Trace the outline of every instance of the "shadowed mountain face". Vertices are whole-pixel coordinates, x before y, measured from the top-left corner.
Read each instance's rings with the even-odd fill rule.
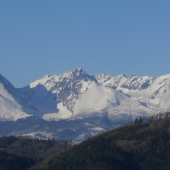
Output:
[[[41,118],[33,116],[23,119],[19,119],[16,121],[1,121],[0,123],[0,127],[1,131],[0,132],[0,136],[11,135],[21,135],[36,136],[42,138],[46,138],[53,137],[56,139],[60,139],[64,140],[71,139],[73,140],[73,143],[78,143],[85,139],[86,139],[97,134],[106,130],[108,130],[114,127],[117,127],[119,123],[115,124],[112,122],[106,117],[95,117],[95,116],[79,120],[74,120],[66,121],[68,120],[54,121],[48,121],[44,120]]]
[[[0,76],[0,120],[16,120],[24,117],[28,117],[29,115],[29,109],[27,106],[28,98],[20,92],[6,79],[1,75]]]
[[[31,131],[26,130],[20,131],[14,128],[14,132],[11,131],[7,134],[30,134],[35,135],[40,134],[45,137],[49,136],[54,136],[58,138],[62,138],[62,134],[74,134],[72,138],[76,141],[74,142],[83,140],[98,133],[108,129],[120,126],[137,117],[142,116],[146,116],[165,111],[170,110],[170,75],[164,75],[157,78],[146,76],[142,77],[132,76],[128,78],[122,74],[116,77],[104,74],[98,75],[90,75],[88,74],[80,68],[60,75],[46,76],[42,79],[38,80],[23,88],[17,89],[7,80],[2,76],[0,76],[0,119],[4,121],[15,121],[24,118],[29,121],[27,117],[31,116],[39,118],[42,122],[46,122],[48,127],[44,128],[38,122],[34,126],[41,127],[37,132],[32,124],[30,127]],[[55,123],[60,125],[60,131],[54,132],[50,124],[53,120]],[[105,119],[109,123],[105,127]],[[70,122],[76,122],[73,129],[72,127],[74,123]]]

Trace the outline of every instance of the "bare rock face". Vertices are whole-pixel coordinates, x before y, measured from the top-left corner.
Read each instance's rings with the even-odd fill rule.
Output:
[[[135,76],[126,77],[124,74],[116,76],[103,74],[99,75],[90,75],[88,74],[80,68],[79,68],[61,75],[46,76],[42,79],[38,80],[23,88],[17,89],[7,80],[0,74],[0,120],[12,122],[0,123],[8,127],[8,123],[10,128],[12,123],[12,127],[19,127],[17,130],[12,128],[8,132],[9,128],[4,128],[4,133],[0,134],[18,134],[32,134],[40,134],[45,137],[51,137],[48,135],[62,139],[66,139],[68,136],[76,141],[81,141],[98,133],[121,125],[140,116],[148,116],[170,110],[170,75],[164,75],[157,78],[146,76],[141,77]],[[27,121],[31,121],[26,124],[31,127],[28,129],[23,126]],[[12,121],[20,122],[23,127],[20,127]],[[22,121],[24,117],[26,121]]]
[[[30,89],[31,87],[33,92],[34,90],[34,88],[39,86],[37,85],[43,85],[46,89],[48,91],[52,94],[56,94],[56,98],[55,98],[57,101],[62,103],[67,109],[73,113],[74,111],[74,107],[75,103],[78,98],[79,95],[87,90],[88,89],[83,89],[83,91],[82,92],[83,84],[89,84],[96,81],[95,77],[91,75],[89,75],[84,71],[80,68],[78,69],[74,69],[73,71],[59,75],[50,76],[46,76],[42,79],[30,84]],[[28,92],[24,92],[27,93],[28,95]],[[30,92],[29,95],[31,96]]]
[[[62,102],[64,107],[65,105],[69,111],[70,110],[73,114],[74,111],[73,111],[75,103],[78,98],[78,96],[82,93],[81,91],[84,82],[89,82],[96,81],[94,77],[89,75],[84,71],[81,69],[74,69],[73,71],[64,77],[62,82],[58,82],[55,84],[57,85],[52,88],[52,93],[53,91],[56,92],[57,90],[57,97],[58,101]]]
[[[61,103],[63,107],[67,109],[73,116],[75,112],[75,105],[76,107],[76,112],[79,104],[84,102],[84,107],[88,106],[94,104],[92,107],[96,108],[99,103],[102,105],[101,100],[104,104],[99,111],[99,109],[94,109],[96,113],[96,111],[102,112],[107,110],[110,114],[115,113],[128,113],[133,114],[133,112],[137,112],[141,113],[152,114],[155,112],[155,107],[159,113],[163,108],[159,107],[164,105],[163,102],[167,103],[167,97],[166,93],[169,92],[169,84],[170,75],[165,75],[157,78],[146,76],[142,77],[134,76],[127,77],[123,74],[116,77],[112,75],[108,75],[104,74],[94,76],[88,74],[80,68],[69,72],[61,75],[45,76],[45,77],[30,84],[29,87],[20,89],[20,92],[27,95],[32,100],[32,104],[28,102],[32,109],[36,110],[43,113],[43,114],[56,112],[59,111],[61,115],[64,112],[60,112],[61,108],[58,108],[58,103]],[[44,104],[47,99],[53,103],[53,109],[50,111],[51,105],[45,107],[50,109],[44,113],[39,104],[33,104],[39,100],[40,96],[43,92],[45,94],[40,99],[44,98]],[[112,98],[119,99],[121,95],[125,95],[129,98],[124,97],[122,98],[127,98],[121,103],[118,99],[115,105]],[[134,103],[138,103],[140,106],[138,107],[140,111],[136,108]],[[166,103],[166,110],[170,108]],[[90,112],[87,107],[87,110],[84,109],[85,112]],[[96,102],[91,101],[92,97]],[[94,97],[98,95],[98,100]],[[92,103],[88,104],[88,99]],[[145,107],[141,104],[141,103],[145,103]],[[40,93],[37,92],[44,88]],[[95,91],[94,88],[98,88]],[[81,101],[84,99],[86,101]],[[166,96],[166,99],[163,98]]]

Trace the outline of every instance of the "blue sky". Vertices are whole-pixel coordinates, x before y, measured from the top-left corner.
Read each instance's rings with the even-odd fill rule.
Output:
[[[120,74],[143,76],[147,75],[156,77],[170,73],[170,6],[170,1],[166,0],[162,1],[158,0],[144,0],[140,1],[132,0],[131,1],[123,0],[115,1],[117,0],[53,0],[6,0],[0,2],[0,73],[4,76],[16,87],[23,87],[34,81],[43,77],[48,74],[50,75],[59,74],[73,70],[75,68],[82,67],[88,74],[100,74],[104,73],[116,76]]]

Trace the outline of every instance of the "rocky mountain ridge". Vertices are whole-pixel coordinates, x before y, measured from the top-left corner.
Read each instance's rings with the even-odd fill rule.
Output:
[[[1,75],[0,78],[0,109],[1,107],[0,116],[1,121],[14,121],[31,116],[40,118],[40,119],[33,118],[28,120],[38,120],[39,122],[50,121],[57,121],[61,126],[60,131],[50,133],[51,126],[47,123],[47,128],[43,127],[43,132],[41,129],[31,128],[33,131],[23,131],[22,134],[40,134],[45,137],[50,134],[59,138],[62,131],[62,137],[69,130],[74,135],[75,141],[82,140],[99,132],[120,126],[140,116],[149,116],[153,114],[170,110],[170,74],[161,76],[157,78],[156,77],[142,76],[144,77],[133,76],[127,77],[123,74],[115,77],[112,75],[100,74],[102,75],[90,75],[88,74],[80,68],[60,75],[46,76],[42,79],[38,80],[23,88],[17,89]],[[74,121],[78,121],[77,126],[73,127]],[[64,121],[63,126],[58,122]],[[98,123],[94,121],[98,119]],[[16,132],[8,132],[11,134]],[[17,132],[17,134],[21,134],[21,132]]]

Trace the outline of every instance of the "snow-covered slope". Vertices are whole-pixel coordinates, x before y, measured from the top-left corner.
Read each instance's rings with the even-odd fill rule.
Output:
[[[79,99],[78,99],[74,108],[74,115],[82,115],[83,117],[87,115],[87,114],[98,113],[104,113],[113,108],[113,107],[117,107],[130,100],[129,99],[126,95],[125,95],[122,93],[111,88],[101,86],[97,84],[95,84],[92,88],[79,96]]]
[[[48,76],[48,75],[43,78],[32,83],[28,86],[24,88],[20,89],[20,90],[24,95],[28,95],[34,105],[42,115],[42,117],[46,120],[53,120],[66,119],[71,118],[74,114],[74,107],[78,98],[79,98],[79,95],[92,88],[96,83],[94,76],[89,75],[84,71],[80,68],[60,75]]]
[[[22,131],[15,131],[5,132],[8,134],[31,134],[48,137],[50,136],[65,139],[68,137],[72,138],[76,142],[78,142],[105,130],[120,126],[137,117],[142,116],[148,116],[153,114],[170,110],[170,74],[161,76],[157,78],[153,77],[145,76],[142,77],[134,76],[127,77],[123,74],[116,77],[112,75],[100,74],[102,75],[90,75],[88,74],[80,68],[61,75],[46,76],[42,79],[38,80],[23,88],[19,89],[14,88],[9,81],[7,81],[4,77],[0,75],[0,120],[14,120],[22,125]],[[19,118],[24,118],[29,121],[30,127],[25,127],[22,119]]]
[[[21,118],[28,117],[29,116],[28,112],[31,110],[28,108],[27,107],[27,98],[21,94],[18,90],[16,90],[12,84],[1,75],[0,76],[0,120],[16,120]]]
[[[115,118],[125,114],[133,119],[137,116],[149,115],[170,109],[169,102],[170,104],[169,92],[170,94],[170,75],[166,75],[156,78],[147,76],[141,77],[135,76],[127,77],[123,74],[116,77],[112,75],[107,75],[105,74],[93,76],[88,74],[80,68],[60,75],[48,76],[48,75],[43,78],[32,83],[28,86],[19,90],[30,99],[28,102],[34,109],[38,111],[42,118],[46,120],[55,120],[68,119],[70,120],[84,118],[92,115],[96,115],[101,116],[107,112],[110,119],[114,120]]]

